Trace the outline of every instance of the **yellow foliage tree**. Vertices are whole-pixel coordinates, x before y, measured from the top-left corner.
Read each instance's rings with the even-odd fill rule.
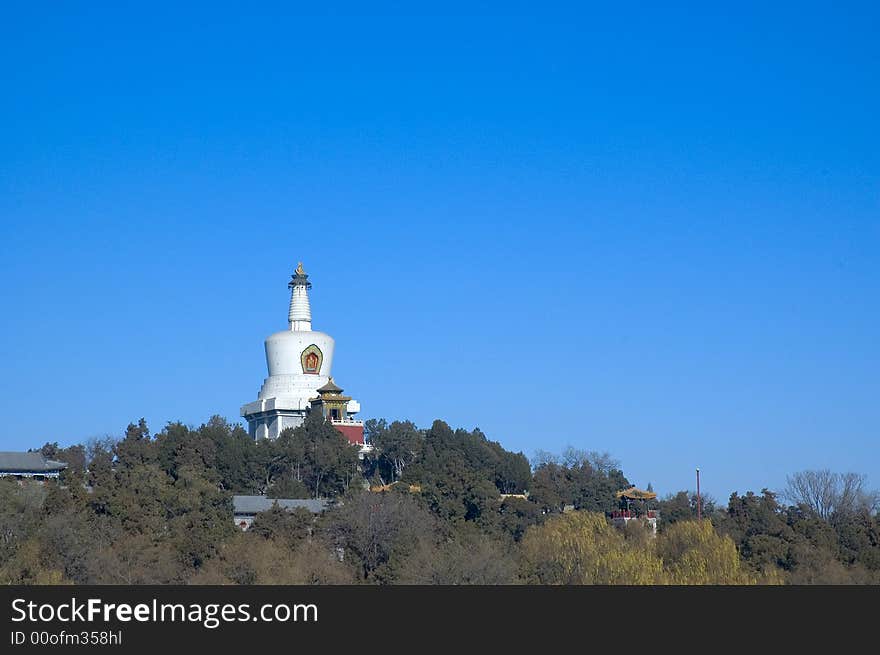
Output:
[[[719,535],[709,521],[683,521],[671,525],[655,539],[627,539],[622,532],[611,526],[602,513],[572,512],[548,520],[544,525],[530,527],[522,541],[522,563],[521,574],[525,582],[541,584],[674,584],[678,585],[719,584],[756,584],[759,580],[743,568],[734,542],[728,537]],[[779,577],[764,577],[759,582],[780,583]]]
[[[670,526],[656,538],[655,551],[662,561],[667,583],[682,585],[707,585],[714,584],[729,585],[756,584],[758,580],[741,568],[741,561],[734,542],[728,537],[719,535],[708,520],[701,521],[681,521]]]
[[[0,584],[25,585],[52,585],[71,584],[64,577],[62,572],[46,564],[44,555],[41,551],[40,543],[35,539],[29,539],[22,544],[12,558],[0,567]]]
[[[522,542],[523,564],[523,576],[527,581],[542,584],[657,584],[663,580],[662,562],[647,548],[629,546],[619,531],[609,525],[604,515],[596,513],[572,512],[551,519],[541,526],[534,526],[528,530]]]

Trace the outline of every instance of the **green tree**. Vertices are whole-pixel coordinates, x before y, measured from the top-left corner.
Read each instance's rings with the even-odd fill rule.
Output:
[[[536,503],[520,498],[507,498],[502,503],[499,509],[500,518],[499,523],[500,530],[515,541],[520,541],[529,527],[540,524],[545,516]]]
[[[217,552],[218,545],[230,536],[235,530],[232,520],[233,511],[231,495],[218,489],[215,483],[207,478],[204,471],[198,467],[182,466],[178,472],[178,478],[174,481],[171,495],[166,503],[167,523],[170,539],[181,561],[186,567],[197,569]]]
[[[407,466],[418,459],[423,452],[425,438],[422,432],[411,422],[394,421],[389,425],[383,420],[370,425],[370,443],[378,450],[378,463],[383,479],[389,479],[393,482],[401,479]]]
[[[290,510],[279,507],[276,502],[269,510],[257,513],[249,530],[250,534],[261,536],[266,539],[271,539],[290,548],[294,548],[301,542],[311,536],[314,520],[314,516],[305,508],[297,508]]]
[[[145,419],[141,418],[137,424],[129,424],[123,439],[115,444],[114,451],[116,464],[120,469],[133,468],[139,465],[156,463],[157,459],[157,451],[153,442],[148,428]]]
[[[618,506],[616,492],[631,486],[621,471],[613,467],[618,464],[605,453],[579,451],[569,448],[561,458],[547,453],[540,454],[539,462],[533,474],[529,498],[547,512],[560,512],[566,504],[578,509],[595,512],[609,512]]]
[[[291,479],[300,482],[313,498],[343,494],[358,475],[358,452],[334,426],[319,414],[315,413],[309,415],[303,424],[293,429],[285,429],[279,436],[276,444],[264,446],[268,451],[267,464],[270,495],[279,496],[272,491],[272,486],[286,480],[289,488]]]

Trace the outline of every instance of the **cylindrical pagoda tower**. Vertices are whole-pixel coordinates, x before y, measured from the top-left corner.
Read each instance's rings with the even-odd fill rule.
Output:
[[[291,331],[311,331],[311,313],[308,292],[312,285],[308,280],[308,276],[304,271],[302,262],[299,262],[294,275],[288,285],[291,290],[291,298],[288,319]]]

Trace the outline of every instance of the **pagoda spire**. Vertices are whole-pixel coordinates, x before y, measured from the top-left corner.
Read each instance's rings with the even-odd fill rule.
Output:
[[[308,280],[308,276],[304,271],[302,262],[299,262],[294,274],[288,286],[291,290],[291,298],[288,319],[291,331],[311,331],[311,315],[308,291],[312,285]]]

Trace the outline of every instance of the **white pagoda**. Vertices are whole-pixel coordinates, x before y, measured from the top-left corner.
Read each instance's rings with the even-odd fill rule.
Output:
[[[300,426],[313,405],[319,410],[324,406],[319,402],[313,403],[335,387],[331,375],[335,341],[329,334],[312,330],[308,291],[312,286],[300,262],[288,285],[291,291],[287,330],[274,333],[266,339],[265,346],[268,374],[259,392],[257,400],[241,407],[241,415],[247,420],[251,437],[255,439],[276,439],[284,428]],[[363,444],[363,422],[353,418],[360,410],[360,404],[355,400],[337,395],[337,399],[346,398],[344,407],[328,409],[326,417],[352,444]]]

